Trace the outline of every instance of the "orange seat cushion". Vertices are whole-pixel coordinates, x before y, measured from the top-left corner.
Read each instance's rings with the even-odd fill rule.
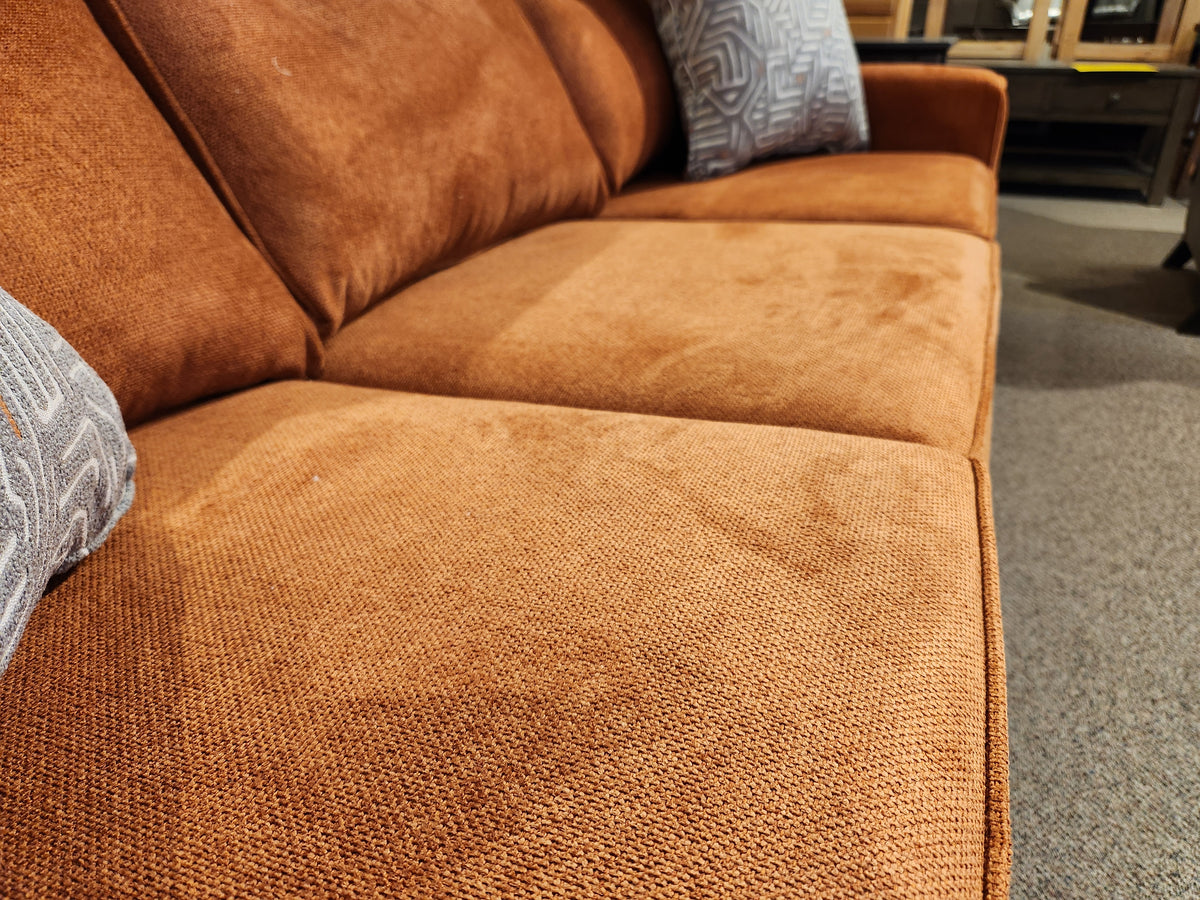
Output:
[[[635,182],[608,203],[601,215],[612,218],[637,218],[853,222],[927,225],[958,229],[987,238],[994,237],[996,224],[996,180],[991,170],[976,158],[959,154],[870,152],[783,159],[755,166],[729,176],[696,183],[658,177]]]
[[[501,245],[404,290],[340,332],[327,344],[327,380],[432,393],[525,401],[716,420],[805,427],[919,442],[962,453],[982,450],[990,393],[997,297],[995,244],[951,230],[872,225],[594,221],[558,224]]]
[[[987,485],[965,458],[926,447],[820,433],[389,393],[328,384],[284,383],[244,392],[138,429],[139,500],[107,544],[41,602],[0,686],[0,894],[7,896],[634,896],[1001,896],[1007,871],[1003,672],[990,546],[976,516]]]

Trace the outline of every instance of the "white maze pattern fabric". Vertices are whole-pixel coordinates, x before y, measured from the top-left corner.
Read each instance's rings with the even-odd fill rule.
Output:
[[[116,401],[104,382],[54,329],[0,289],[0,676],[5,671],[32,611],[51,578],[68,570],[100,545],[132,502],[136,454],[129,440]]]
[[[698,180],[730,173],[758,158],[777,155],[867,149],[868,123],[858,60],[842,0],[651,0],[664,50],[671,64],[688,138],[687,178]]]

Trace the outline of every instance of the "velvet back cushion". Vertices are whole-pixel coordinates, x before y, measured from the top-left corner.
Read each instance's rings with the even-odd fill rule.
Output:
[[[514,0],[437,0],[427,3],[368,0],[340,5],[279,0],[233,0],[221,3],[181,3],[174,0],[92,0],[98,16],[138,69],[153,79],[199,156],[210,160],[232,206],[326,334],[406,282],[511,234],[563,217],[591,215],[605,199],[604,171],[543,46]]]
[[[687,178],[698,180],[735,172],[754,160],[770,156],[828,151],[839,152],[867,149],[868,121],[858,61],[842,0],[651,0],[666,54],[671,63],[688,140]]]
[[[608,173],[610,188],[617,191],[678,133],[678,115],[672,80],[657,33],[653,16],[645,0],[519,0],[549,52]]]
[[[80,0],[0,5],[0,283],[60,332],[90,363],[114,392],[130,425],[192,400],[276,378],[301,377],[318,369],[320,350],[312,324],[286,288],[240,231]]]
[[[0,676],[6,668],[35,604],[54,575],[64,573],[99,546],[133,501],[136,456],[114,397],[102,380],[54,329],[0,289]]]

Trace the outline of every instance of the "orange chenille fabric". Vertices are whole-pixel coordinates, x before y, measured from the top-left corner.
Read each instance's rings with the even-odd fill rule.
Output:
[[[869,116],[872,151],[895,151],[954,152],[973,156],[995,170],[998,165],[1007,122],[1008,102],[1005,78],[984,68],[912,64],[865,64],[861,69]]]
[[[988,238],[995,235],[997,186],[994,173],[978,159],[959,154],[874,152],[781,159],[753,166],[734,174],[701,182],[690,182],[659,176],[635,182],[608,203],[602,213],[603,217],[732,220],[865,222],[928,225],[955,228]]]
[[[959,455],[919,445],[818,432],[391,393],[329,384],[283,383],[240,393],[138,429],[139,501],[110,539],[41,602],[0,686],[0,894],[7,896],[766,897],[1002,898],[1008,877],[1003,662],[990,530],[982,533],[987,473]]]
[[[313,326],[286,288],[239,230],[80,0],[0,6],[0,286],[58,330],[111,387],[129,424],[197,398],[276,378],[301,376],[319,370],[320,348]]]
[[[795,426],[920,442],[965,454],[971,452],[990,403],[989,375],[995,344],[997,247],[990,241],[947,229],[871,225],[630,221],[596,221],[558,224],[503,244],[408,288],[330,340],[324,377],[333,381],[424,392],[515,400],[706,419]]]
[[[650,7],[644,0],[520,0],[553,60],[607,169],[611,189],[617,190],[678,132],[678,113],[670,71],[665,60]]]
[[[462,0],[415,3],[369,0],[333,7],[282,1],[181,4],[175,0],[93,0],[98,16],[171,114],[198,159],[211,163],[210,174],[252,235],[326,334],[411,279],[524,229],[565,217],[590,215],[602,204],[606,189],[604,169],[540,40],[514,0]]]

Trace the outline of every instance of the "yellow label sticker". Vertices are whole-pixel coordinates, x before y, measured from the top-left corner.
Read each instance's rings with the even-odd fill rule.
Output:
[[[1076,63],[1072,66],[1075,71],[1087,73],[1096,72],[1158,72],[1158,67],[1154,65],[1145,63],[1134,63],[1110,62],[1108,63]]]

